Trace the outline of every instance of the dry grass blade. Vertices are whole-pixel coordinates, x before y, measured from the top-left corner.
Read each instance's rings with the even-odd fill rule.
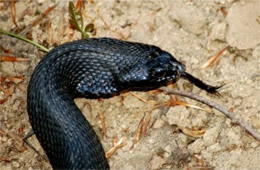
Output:
[[[106,128],[105,119],[104,112],[102,111],[100,111],[100,116],[102,128],[103,133],[104,137],[107,137],[107,132]]]
[[[225,47],[221,50],[214,56],[210,58],[207,62],[200,67],[200,69],[204,69],[208,67],[214,63],[215,60],[216,62],[216,59],[230,46],[227,46]]]
[[[15,0],[11,0],[11,6],[12,16],[12,20],[16,27],[18,27],[17,23],[16,22],[16,13]]]
[[[175,101],[176,106],[177,105],[180,105],[193,108],[195,109],[202,110],[208,113],[211,111],[209,110],[204,108],[194,105],[181,101]]]
[[[29,61],[29,59],[25,58],[16,57],[12,56],[0,56],[0,61],[3,61],[16,62]]]
[[[11,162],[11,160],[5,157],[0,157],[0,162],[7,162],[5,163]]]
[[[17,76],[15,77],[7,77],[7,80],[12,82],[16,84],[17,84],[23,81],[25,78],[24,76]]]
[[[6,133],[4,131],[0,130],[0,135],[5,135]]]
[[[16,76],[14,77],[0,77],[0,83],[4,81],[8,81],[7,82],[9,81],[14,83],[17,84],[24,80],[24,76]],[[2,89],[1,87],[0,89]]]
[[[125,147],[125,143],[123,143],[125,139],[125,137],[124,137],[120,139],[110,150],[106,152],[106,158],[110,158],[118,149],[123,147],[124,145]]]
[[[131,151],[133,149],[135,144],[140,140],[143,130],[144,119],[146,115],[145,113],[139,122],[138,128],[136,132],[136,136],[131,147],[130,148]]]
[[[135,94],[136,93],[129,92],[129,93],[141,101],[146,102],[144,103],[152,104],[153,105],[158,103],[151,101],[149,101],[147,100]]]
[[[203,130],[192,130],[185,127],[179,127],[183,133],[187,135],[195,138],[199,138],[202,137],[205,132],[204,128]]]
[[[118,140],[117,136],[113,136],[112,140],[113,144],[114,147],[117,143],[118,141]]]
[[[136,133],[136,137],[134,141],[134,145],[135,144],[139,141],[143,131],[144,117],[145,119],[146,114],[144,114],[139,123],[138,128]]]
[[[144,126],[144,135],[146,135],[148,130],[148,126],[150,122],[151,118],[151,113],[149,112],[145,119]]]
[[[167,101],[164,103],[164,106],[170,106],[171,107],[176,105],[180,105],[193,108],[195,109],[202,110],[208,113],[210,112],[210,110],[202,108],[198,106],[194,105],[181,101],[171,99]]]

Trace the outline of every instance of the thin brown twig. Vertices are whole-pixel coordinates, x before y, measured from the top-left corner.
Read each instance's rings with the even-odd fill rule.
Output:
[[[144,126],[144,132],[143,132],[145,136],[147,134],[148,128],[151,118],[151,112],[148,112],[148,114],[145,119]]]
[[[11,162],[11,160],[9,158],[5,157],[0,157],[0,162]]]
[[[4,81],[8,82],[12,82],[16,84],[17,84],[24,80],[26,78],[24,76],[20,76],[6,77],[1,77],[0,75],[0,83],[4,82]],[[1,86],[0,85],[0,90],[2,90]]]
[[[142,101],[149,104],[154,104],[152,105],[157,104],[155,102],[151,101],[149,101],[135,94],[136,93],[129,92],[129,93],[141,101]]]
[[[111,157],[119,148],[121,148],[127,144],[125,143],[124,142],[126,138],[124,137],[122,137],[113,147],[106,152],[106,157],[107,159]]]
[[[229,112],[228,109],[227,109],[223,107],[218,104],[214,103],[214,102],[204,98],[200,96],[197,96],[191,93],[187,92],[179,91],[175,90],[171,90],[165,87],[161,87],[163,88],[159,88],[166,94],[171,94],[183,96],[187,97],[194,100],[198,101],[207,105],[221,112],[227,116],[229,118],[230,118],[233,123],[237,124],[247,130],[256,140],[260,141],[260,134],[253,129],[245,120],[243,120],[239,114],[234,112]]]
[[[143,129],[144,119],[146,115],[147,114],[144,114],[140,121],[138,126],[138,130],[136,132],[136,137],[134,141],[134,144],[136,144],[140,139],[143,132]]]
[[[5,61],[14,62],[29,61],[31,61],[27,58],[24,58],[12,56],[3,55],[5,56],[0,56],[0,61]]]
[[[105,119],[104,112],[102,111],[98,112],[100,113],[100,117],[101,121],[102,129],[104,137],[107,138],[107,132],[106,128]]]
[[[18,26],[16,20],[16,13],[15,0],[11,0],[11,6],[12,18],[13,22],[18,29]]]
[[[143,132],[143,129],[144,119],[146,115],[145,112],[144,114],[140,121],[139,120],[138,128],[136,132],[136,136],[134,140],[133,141],[132,147],[131,145],[130,150],[132,150],[133,149],[135,144],[138,142],[139,142],[140,139]]]

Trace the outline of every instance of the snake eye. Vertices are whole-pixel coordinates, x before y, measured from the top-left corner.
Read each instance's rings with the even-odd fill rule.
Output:
[[[153,71],[153,76],[158,77],[156,78],[161,78],[165,76],[166,75],[166,71],[164,69],[160,68],[155,68]]]
[[[154,52],[149,55],[150,60],[151,59],[156,58],[161,54],[157,51]]]

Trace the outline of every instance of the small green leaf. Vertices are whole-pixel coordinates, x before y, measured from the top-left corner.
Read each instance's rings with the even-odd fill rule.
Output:
[[[82,17],[81,9],[77,10],[74,5],[72,1],[70,1],[69,4],[69,9],[70,19],[69,21],[71,25],[73,28],[74,29],[80,32],[81,32],[82,38],[83,39],[88,39],[89,37],[89,33],[93,32],[94,30],[95,32],[94,24],[88,24],[85,28],[84,30],[84,28],[83,15]]]
[[[86,26],[84,30],[85,33],[89,33],[88,32],[90,33],[94,31],[94,25],[95,24],[91,23],[87,25]]]
[[[83,28],[83,18],[80,10],[76,10],[75,6],[74,6],[73,2],[70,1],[69,4],[69,11],[71,19],[69,20],[71,25],[72,25],[72,27],[78,31],[80,31],[82,34]]]

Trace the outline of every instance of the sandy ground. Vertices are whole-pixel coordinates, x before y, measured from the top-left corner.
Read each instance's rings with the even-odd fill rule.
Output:
[[[168,51],[187,66],[187,71],[212,85],[226,84],[220,91],[222,97],[209,95],[184,80],[180,80],[175,88],[192,92],[216,102],[240,115],[260,134],[260,14],[260,1],[213,0],[209,1],[186,0],[152,1],[131,1],[109,0],[95,3],[86,2],[84,15],[85,23],[94,23],[97,31],[95,37],[113,37],[157,45]],[[76,102],[98,133],[106,152],[112,147],[114,138],[121,139],[126,144],[109,158],[110,169],[260,169],[260,150],[259,143],[241,127],[232,123],[230,119],[214,109],[209,113],[189,107],[179,106],[170,107],[163,106],[152,111],[153,106],[138,99],[128,92],[127,94],[100,101],[95,100],[77,99]],[[11,50],[13,55],[17,57],[28,58],[27,62],[0,62],[0,77],[17,76],[25,76],[24,80],[17,84],[11,83],[14,92],[5,103],[0,104],[0,169],[50,169],[49,162],[29,148],[25,150],[21,145],[21,139],[30,129],[26,107],[26,89],[33,69],[45,53],[32,45],[10,37],[0,35],[0,46]],[[16,1],[16,14],[18,27],[25,27],[31,35],[33,40],[51,48],[64,42],[80,39],[80,33],[74,33],[69,27],[68,1],[60,1],[55,9],[48,14],[38,25],[30,28],[30,25],[42,12],[55,3],[56,0]],[[0,27],[6,30],[15,31],[15,26],[12,21],[10,2],[1,0],[0,5]],[[144,114],[152,116],[151,118],[146,135],[141,137],[140,141],[132,147],[135,138],[138,125]],[[170,96],[158,93],[133,92],[137,95],[149,101],[162,102],[170,99]],[[211,67],[206,69],[199,69],[207,60],[228,45],[229,47]],[[192,137],[180,129],[205,130],[200,137]],[[100,112],[104,112],[107,131],[107,137],[102,136]],[[190,99],[177,96],[179,100],[208,109],[208,107]],[[36,138],[32,137],[29,141],[44,155]],[[4,55],[4,51],[0,49],[0,55]],[[0,91],[0,99],[4,97]]]

